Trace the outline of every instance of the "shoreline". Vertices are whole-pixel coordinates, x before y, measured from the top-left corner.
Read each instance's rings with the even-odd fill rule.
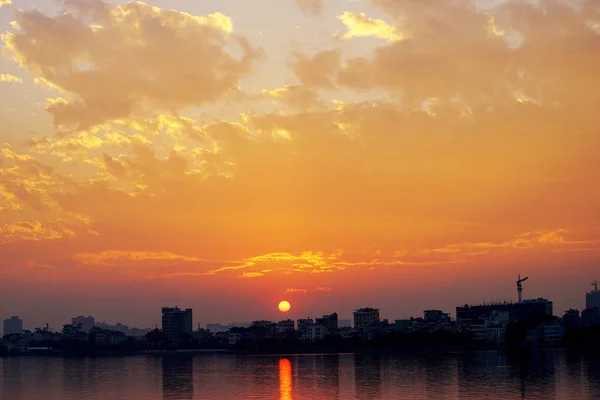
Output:
[[[60,351],[38,352],[16,352],[3,355],[0,358],[27,357],[84,358],[109,357],[137,357],[141,356],[172,357],[207,355],[250,356],[254,357],[315,356],[367,355],[400,356],[438,356],[454,354],[463,354],[489,352],[495,352],[510,355],[525,355],[550,350],[565,351],[595,355],[600,355],[600,348],[568,347],[560,346],[558,347],[535,347],[477,348],[466,348],[394,349],[358,349],[343,351],[326,351],[314,349],[315,351],[267,351],[254,352],[223,349],[198,349],[164,350],[124,351],[112,350],[81,353],[72,353]]]

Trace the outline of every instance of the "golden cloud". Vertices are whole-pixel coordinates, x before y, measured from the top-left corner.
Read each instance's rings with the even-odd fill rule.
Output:
[[[246,272],[241,275],[241,278],[253,278],[262,276],[265,274],[258,272]]]
[[[8,243],[23,241],[32,241],[53,240],[73,238],[82,234],[97,234],[88,228],[85,223],[78,221],[54,220],[56,221],[47,221],[43,223],[38,221],[33,222],[25,221],[19,221],[12,223],[4,224],[0,225],[0,245],[4,245]]]
[[[270,98],[275,100],[279,103],[289,106],[293,109],[304,110],[321,105],[317,92],[314,91],[303,86],[295,85],[288,86],[271,90],[265,90],[262,92]]]
[[[512,249],[529,249],[538,248],[541,246],[550,246],[553,250],[575,244],[583,244],[598,243],[594,240],[590,241],[572,241],[565,239],[570,230],[564,229],[558,229],[554,230],[538,230],[521,234],[510,240],[502,242],[485,242],[457,243],[438,248],[425,250],[421,251],[422,254],[446,254],[450,255],[454,254],[462,256],[478,256],[487,254],[492,251],[504,251]]]
[[[228,92],[237,90],[239,79],[250,72],[252,64],[261,54],[246,38],[232,33],[232,23],[228,17],[218,13],[205,16],[194,16],[174,10],[163,9],[140,2],[132,2],[113,7],[101,0],[89,11],[89,2],[78,0],[69,2],[72,12],[54,17],[47,16],[36,10],[17,12],[18,32],[5,35],[4,40],[16,60],[32,74],[68,94],[70,98],[51,101],[46,109],[54,116],[55,125],[84,129],[103,122],[127,117],[134,113],[148,108],[169,110],[212,102]],[[232,57],[224,48],[236,44],[240,50],[241,58]]]
[[[339,39],[346,40],[358,37],[368,37],[370,36],[392,42],[405,39],[397,30],[394,26],[390,25],[381,19],[374,19],[367,17],[365,13],[357,13],[345,12],[337,18],[347,27],[347,32],[343,34],[338,35]]]
[[[105,251],[98,253],[78,253],[72,258],[83,264],[94,265],[106,265],[113,262],[130,261],[175,261],[196,262],[203,261],[200,258],[185,256],[168,252],[142,251],[118,251]]]
[[[292,288],[287,288],[284,293],[289,293],[287,294],[294,293],[301,293],[306,294],[307,292],[307,290],[306,289]]]
[[[13,83],[23,83],[23,79],[19,77],[9,74],[0,73],[0,83],[4,82]]]

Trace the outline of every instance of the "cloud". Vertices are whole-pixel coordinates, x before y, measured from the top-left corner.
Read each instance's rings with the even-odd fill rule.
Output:
[[[598,15],[586,3],[577,13],[552,1],[544,3],[545,12],[524,2],[509,2],[493,7],[467,2],[389,1],[385,19],[405,39],[392,42],[365,41],[360,47],[327,39],[312,53],[289,54],[290,82],[273,81],[276,66],[252,70],[261,51],[237,34],[225,16],[195,17],[135,3],[115,7],[107,3],[77,0],[63,13],[48,17],[32,10],[19,13],[19,28],[5,38],[32,78],[63,91],[48,104],[61,129],[44,126],[43,119],[23,113],[16,124],[3,117],[0,163],[0,215],[6,248],[14,252],[16,265],[34,255],[68,274],[77,269],[115,280],[172,278],[189,279],[195,290],[218,283],[254,287],[280,281],[280,287],[329,285],[341,274],[350,281],[387,285],[386,274],[398,276],[492,266],[497,258],[541,265],[579,249],[582,258],[596,246],[599,202],[597,156],[599,102],[592,94],[600,90],[596,76],[600,63],[595,51],[600,37],[591,28]],[[238,87],[259,87],[235,104],[228,96],[240,93]],[[519,32],[524,40],[519,46],[507,39],[507,32]],[[31,85],[31,97],[57,90]],[[259,278],[250,285],[239,276]],[[269,53],[268,64],[282,58]],[[568,226],[568,231],[539,228]],[[157,56],[171,50],[174,57]]]
[[[0,0],[0,8],[4,7],[3,6],[12,4],[12,0]]]
[[[494,251],[523,250],[545,247],[550,247],[552,251],[569,251],[568,247],[574,245],[600,243],[596,240],[567,240],[566,237],[569,232],[567,229],[558,229],[554,230],[538,230],[517,235],[514,239],[501,242],[476,242],[451,244],[443,247],[421,251],[422,254],[440,254],[466,256],[479,256],[487,254]]]
[[[311,57],[298,53],[293,53],[291,64],[293,72],[303,85],[314,88],[333,88],[336,76],[341,59],[341,52],[338,50],[329,50],[318,53]]]
[[[9,74],[0,73],[0,83],[4,82],[11,83],[23,83],[23,79],[19,77]]]
[[[295,85],[274,89],[272,90],[263,90],[263,93],[270,98],[293,109],[304,110],[321,105],[317,92],[303,86]]]
[[[219,13],[203,16],[195,16],[173,10],[163,9],[140,2],[134,2],[113,6],[101,1],[91,3],[83,0],[72,0],[68,6],[71,12],[52,17],[43,14],[36,10],[20,11],[17,15],[18,32],[4,35],[3,39],[17,61],[32,74],[65,92],[68,98],[48,102],[47,110],[54,116],[54,125],[82,129],[108,121],[126,117],[148,109],[175,109],[214,102],[229,92],[236,91],[240,79],[251,72],[253,62],[261,56],[261,51],[252,46],[247,39],[234,33],[230,18]],[[232,56],[225,48],[236,45],[239,57]]]
[[[260,275],[254,275],[250,277],[262,276],[267,270],[268,272],[277,271],[287,273],[305,272],[318,273],[330,271],[336,268],[332,263],[340,256],[340,252],[328,254],[320,251],[304,251],[299,254],[283,253],[271,253],[247,258],[240,261],[238,265],[224,267],[208,271],[206,274],[211,275],[222,272],[233,271],[241,269],[257,269],[256,272],[261,271]],[[267,266],[270,268],[265,270],[263,266]],[[247,277],[245,272],[242,276]]]
[[[322,291],[326,292],[334,290],[333,289],[329,287],[318,287],[317,286],[316,291]]]
[[[405,108],[416,109],[430,99],[436,99],[436,108],[447,112],[451,110],[465,116],[499,111],[498,107],[507,107],[512,102],[551,106],[570,104],[585,96],[586,89],[579,86],[568,89],[566,83],[573,74],[592,79],[593,72],[587,66],[589,53],[600,40],[591,28],[590,21],[597,21],[599,16],[589,2],[574,8],[565,6],[564,2],[551,0],[538,7],[533,2],[518,1],[502,2],[493,7],[485,7],[482,1],[475,8],[466,0],[445,3],[378,0],[372,0],[373,4],[393,18],[394,24],[368,22],[368,18],[360,14],[345,13],[340,17],[350,27],[346,36],[373,35],[385,38],[403,38],[376,48],[372,54],[348,58],[344,60],[331,58],[326,69],[309,63],[310,56],[293,56],[304,62],[293,66],[302,71],[300,79],[307,82],[326,82],[329,87],[337,84],[363,93],[367,91],[384,91],[401,98]],[[572,52],[569,61],[562,59],[557,63],[553,52],[541,44],[550,42],[554,48]],[[545,85],[545,76],[552,76],[560,80]],[[561,35],[552,27],[560,26],[569,35]],[[321,52],[312,57],[323,57],[326,53]]]
[[[314,17],[318,17],[322,16],[324,8],[323,0],[295,0],[295,2],[298,7],[303,13],[306,16]]]
[[[404,37],[397,31],[396,27],[393,26],[380,19],[374,19],[367,17],[365,13],[357,13],[345,12],[337,18],[347,27],[347,32],[343,34],[338,35],[339,39],[346,40],[358,37],[368,37],[370,36],[392,42],[404,39]]]
[[[258,272],[246,272],[241,275],[241,278],[253,278],[262,276],[265,274]]]
[[[66,224],[60,221],[44,225],[39,222],[32,223],[27,221],[20,221],[15,223],[0,225],[0,244],[5,244],[14,241],[23,241],[52,240],[73,237],[77,234]]]
[[[185,256],[168,252],[144,251],[115,251],[103,251],[99,253],[79,253],[74,255],[73,259],[83,264],[92,265],[107,265],[115,262],[132,261],[140,262],[141,261],[174,261],[197,262],[202,261],[201,258]]]
[[[305,289],[291,288],[287,288],[284,293],[301,293],[306,294],[308,291]]]

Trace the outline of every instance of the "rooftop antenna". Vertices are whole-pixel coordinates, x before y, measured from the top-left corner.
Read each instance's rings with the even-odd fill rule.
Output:
[[[600,282],[596,280],[597,281],[592,282],[592,284],[590,285],[594,286],[594,291],[598,292],[596,291],[598,291],[598,286],[600,283]]]
[[[528,277],[521,279],[520,274],[518,275],[518,279],[516,283],[517,285],[518,299],[518,303],[521,303],[522,301],[522,290],[523,290],[522,286],[522,282],[528,280]]]

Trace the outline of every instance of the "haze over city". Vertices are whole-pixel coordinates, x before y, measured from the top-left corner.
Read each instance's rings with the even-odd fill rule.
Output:
[[[56,328],[78,314],[139,327],[153,327],[160,322],[160,306],[193,307],[195,324],[282,318],[277,306],[282,299],[291,302],[290,319],[336,312],[349,320],[353,308],[376,307],[389,319],[421,314],[425,308],[452,312],[460,304],[516,299],[516,275],[528,276],[522,297],[551,299],[557,315],[570,308],[582,309],[591,280],[600,279],[600,171],[598,164],[600,89],[600,10],[592,0],[425,0],[203,0],[93,1],[0,0],[0,318],[19,315],[29,329],[49,323]]]

